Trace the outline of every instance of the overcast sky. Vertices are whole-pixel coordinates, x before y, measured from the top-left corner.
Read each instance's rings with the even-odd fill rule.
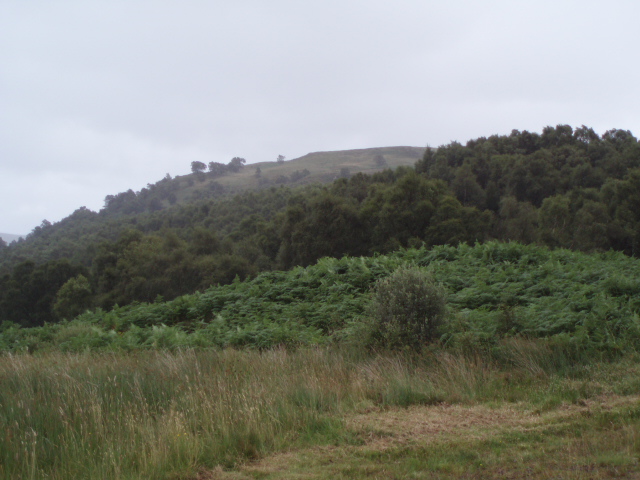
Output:
[[[55,223],[82,206],[99,211],[106,195],[141,188],[166,176],[188,174],[192,160],[226,162],[238,155],[250,162],[273,160],[281,154],[292,160],[309,152],[398,145],[433,146],[495,134],[507,134],[514,129],[540,132],[545,125],[588,125],[600,133],[618,127],[640,135],[640,4],[637,0],[579,1],[560,0],[512,1],[349,0],[305,2],[298,0],[64,1],[0,0],[0,232],[26,234],[45,219]]]

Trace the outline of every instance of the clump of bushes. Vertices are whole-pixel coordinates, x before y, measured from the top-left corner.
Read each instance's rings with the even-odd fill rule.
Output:
[[[457,348],[494,347],[503,337],[544,338],[577,348],[616,353],[627,349],[640,350],[640,260],[618,253],[588,254],[513,243],[490,242],[485,244],[450,246],[402,250],[384,256],[366,257],[323,258],[309,267],[297,267],[287,272],[266,272],[248,280],[217,286],[166,302],[159,298],[154,302],[131,304],[106,311],[99,309],[84,312],[74,320],[29,328],[6,322],[0,325],[0,351],[14,352],[52,350],[66,351],[248,347],[262,349],[331,343],[373,348],[419,348],[437,339],[444,346]],[[76,283],[73,294],[88,291]]]
[[[388,277],[378,280],[374,286],[372,299],[367,310],[372,323],[371,340],[374,345],[392,349],[409,347],[418,349],[437,338],[439,328],[444,322],[447,312],[446,302],[447,296],[445,289],[438,285],[426,271],[417,267],[401,267]]]

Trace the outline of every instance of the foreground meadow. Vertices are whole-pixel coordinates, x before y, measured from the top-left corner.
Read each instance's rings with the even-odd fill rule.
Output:
[[[147,351],[127,353],[81,353],[5,354],[0,360],[0,479],[61,479],[356,478],[637,478],[640,473],[640,366],[637,355],[629,354],[606,360],[561,349],[545,341],[510,338],[491,350],[458,351],[435,348],[411,355],[371,354],[351,349],[307,348],[295,350]]]

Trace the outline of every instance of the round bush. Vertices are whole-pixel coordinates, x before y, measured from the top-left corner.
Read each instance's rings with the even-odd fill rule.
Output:
[[[446,314],[446,293],[444,289],[435,283],[429,274],[417,267],[405,267],[397,270],[390,276],[380,280],[375,284],[372,298],[368,312],[373,322],[373,342],[389,348],[400,348],[408,346],[417,349],[436,338],[438,328],[444,321]]]

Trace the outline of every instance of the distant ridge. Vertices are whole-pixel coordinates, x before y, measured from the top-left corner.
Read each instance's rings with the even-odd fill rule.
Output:
[[[3,233],[0,233],[0,238],[1,238],[8,244],[9,244],[14,241],[16,241],[20,238],[25,238],[26,235],[19,235]]]
[[[301,157],[281,162],[261,162],[248,164],[238,172],[224,174],[213,179],[215,183],[224,186],[229,193],[281,184],[298,185],[313,183],[329,183],[342,176],[349,176],[359,173],[371,174],[389,168],[394,169],[400,166],[413,166],[423,155],[426,147],[396,146],[337,151],[315,152],[307,154]],[[210,188],[209,182],[201,182],[189,188],[184,188],[178,196],[184,199],[195,190],[200,190]],[[195,178],[192,174],[184,176]],[[257,168],[261,172],[256,175]]]
[[[277,160],[245,164],[246,160],[236,156],[232,161],[240,160],[240,164],[233,167],[229,164],[210,162],[208,166],[201,162],[201,168],[192,169],[192,173],[173,177],[169,175],[139,192],[130,190],[105,197],[105,215],[148,211],[152,212],[164,209],[174,205],[185,205],[205,199],[236,195],[251,190],[259,190],[284,186],[295,187],[311,184],[326,184],[340,178],[347,178],[360,174],[371,174],[388,169],[394,170],[399,167],[412,167],[423,157],[426,147],[394,146],[338,151],[315,152],[290,160],[279,154]]]

